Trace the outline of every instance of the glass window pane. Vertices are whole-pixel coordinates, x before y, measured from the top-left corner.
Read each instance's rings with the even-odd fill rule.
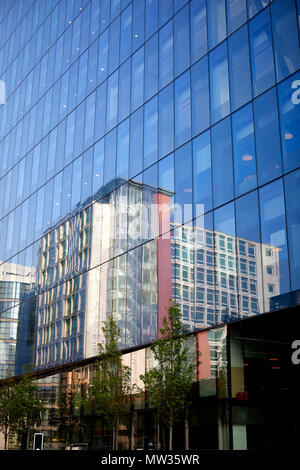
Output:
[[[207,19],[206,4],[206,0],[192,0],[190,3],[190,13],[191,45],[191,63],[195,62],[207,52]]]
[[[175,215],[175,222],[182,223],[192,220],[192,203],[193,199],[192,176],[192,152],[191,145],[189,142],[175,152],[175,202],[176,206]]]
[[[252,96],[251,89],[251,73],[250,68],[249,47],[248,30],[246,26],[238,31],[229,38],[228,43],[229,70],[230,82],[230,87],[231,109],[233,111],[240,107],[250,100]]]
[[[103,184],[104,166],[104,139],[102,139],[96,143],[94,147],[94,151],[93,158],[94,158],[93,165],[93,188],[92,192],[94,196],[98,191],[99,193],[99,197],[101,197],[101,192],[99,192],[100,188],[102,188]],[[98,197],[95,198],[98,199]]]
[[[122,121],[125,118],[129,115],[130,111],[130,94],[131,72],[131,59],[129,59],[120,67],[119,72],[119,87],[118,110],[118,122]]]
[[[255,128],[256,148],[257,164],[258,184],[262,185],[271,180],[281,175],[282,170],[281,166],[281,157],[280,140],[276,91],[274,88],[257,98],[254,102],[254,120]]]
[[[229,35],[247,21],[247,11],[246,0],[226,0],[227,14],[228,35]]]
[[[273,85],[275,81],[273,50],[270,20],[269,10],[267,9],[255,17],[249,24],[250,48],[251,55],[252,71],[253,92],[255,96],[261,93]]]
[[[256,190],[242,197],[235,200],[236,217],[236,225],[238,264],[239,273],[243,276],[247,286],[248,281],[256,283],[255,292],[252,287],[252,301],[256,300],[252,306],[250,302],[250,313],[255,314],[263,312],[263,290],[261,264],[261,255],[260,232],[259,215],[258,194]],[[251,260],[248,259],[251,252]],[[240,285],[242,283],[240,275]],[[243,314],[243,308],[240,313]],[[253,305],[256,307],[253,309]]]
[[[132,5],[130,5],[127,9],[122,12],[121,19],[121,23],[120,46],[120,61],[121,63],[130,55],[131,51],[132,29]]]
[[[300,66],[300,56],[298,32],[295,0],[278,0],[272,3],[271,7],[272,23],[273,36],[274,40],[275,59],[277,76],[277,80],[279,81],[298,70]]]
[[[157,34],[149,40],[145,45],[145,101],[152,97],[157,92],[158,88],[158,36]]]
[[[141,108],[131,115],[130,120],[130,166],[129,177],[133,177],[142,171],[143,167],[143,113],[143,108]]]
[[[175,81],[175,147],[178,147],[191,138],[191,104],[190,77],[190,71],[187,71]]]
[[[95,105],[96,91],[89,96],[88,97],[86,101],[85,120],[84,146],[84,149],[88,147],[93,143],[94,139],[94,135],[95,113]]]
[[[115,129],[105,136],[105,148],[104,171],[104,185],[109,185],[109,190],[114,189],[115,183],[115,179],[116,157],[116,129]]]
[[[146,39],[150,37],[153,33],[157,31],[158,27],[158,0],[146,0]]]
[[[287,172],[298,167],[300,163],[300,136],[299,132],[300,120],[300,73],[297,74],[281,83],[278,87],[278,97],[282,147],[283,159],[283,171]]]
[[[146,168],[150,165],[157,161],[158,147],[158,100],[156,95],[151,101],[147,102],[144,108],[144,168]]]
[[[133,0],[133,16],[132,39],[132,50],[133,52],[143,44],[144,40],[144,36],[145,14],[145,0]]]
[[[233,167],[232,152],[231,129],[231,121],[229,117],[215,126],[211,129],[212,146],[213,186],[213,194],[214,208],[232,199],[233,199]]]
[[[229,91],[228,71],[227,48],[227,44],[223,43],[214,50],[210,55],[210,80],[211,112],[211,118],[212,124],[229,114],[230,110]]]
[[[232,119],[232,130],[234,162],[235,186],[235,195],[240,195],[254,188],[257,184],[256,173],[255,148],[254,137],[253,120],[252,105],[250,104],[233,114]]]
[[[132,73],[131,96],[131,112],[135,111],[143,102],[144,86],[144,47],[141,47],[132,57]]]
[[[190,64],[190,45],[189,22],[189,7],[185,6],[174,18],[174,75],[175,77],[181,74],[184,70],[188,68]]]
[[[293,172],[285,177],[285,193],[286,203],[287,225],[289,244],[289,256],[291,280],[291,291],[300,290],[300,246],[299,242],[300,238],[300,170]]]
[[[286,305],[286,301],[285,297],[279,295],[290,291],[290,287],[288,261],[286,234],[285,212],[282,180],[280,179],[261,188],[259,193],[260,203],[261,225],[262,259],[264,281],[265,287],[268,282],[269,276],[266,272],[267,266],[272,266],[274,273],[272,277],[272,284],[274,284],[274,292],[265,296],[265,309],[266,311]]]
[[[209,58],[205,57],[192,67],[191,72],[192,101],[192,137],[198,134],[210,126],[209,89],[208,64],[208,59]]]
[[[194,204],[196,205],[194,209],[194,216],[196,217],[210,210],[212,206],[212,197],[211,164],[211,156],[210,133],[211,132],[207,131],[193,140],[193,184],[194,188],[193,192],[194,196]]]
[[[168,84],[173,78],[173,21],[169,21],[159,32],[159,88],[161,88]]]
[[[118,70],[108,78],[107,89],[107,102],[106,123],[106,130],[108,131],[117,124],[118,97],[118,80],[119,71]]]
[[[262,9],[269,4],[269,0],[247,0],[248,8],[248,12],[249,18],[251,18]]]
[[[208,14],[208,41],[209,49],[211,49],[225,39],[226,35],[226,11],[225,0],[211,0],[207,2]]]
[[[174,147],[174,115],[173,92],[173,84],[171,84],[161,91],[159,95],[159,158],[163,157],[172,151]]]
[[[161,26],[172,16],[173,12],[173,0],[165,0],[162,2],[163,1],[159,1],[159,26]]]
[[[116,178],[120,178],[126,180],[128,179],[129,159],[129,119],[128,119],[121,124],[120,124],[118,128],[117,143],[117,161]]]
[[[98,83],[100,83],[107,77],[108,71],[108,35],[109,31],[108,29],[99,37],[98,46]]]
[[[83,204],[88,202],[88,198],[90,197],[92,193],[93,165],[93,148],[91,148],[86,152],[84,153],[82,163],[82,181],[81,196],[81,200]]]
[[[95,133],[94,137],[96,142],[100,138],[105,134],[106,121],[105,117],[106,115],[107,83],[106,81],[98,87],[96,91],[96,104],[95,127],[94,131]]]
[[[109,32],[109,37],[108,60],[108,72],[109,74],[115,70],[119,65],[120,40],[120,17],[119,17],[110,25]]]

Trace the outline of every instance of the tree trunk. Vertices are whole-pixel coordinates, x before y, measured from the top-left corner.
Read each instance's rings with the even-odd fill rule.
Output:
[[[185,450],[189,450],[189,423],[188,414],[188,410],[186,407],[185,416]]]
[[[173,419],[172,412],[170,413],[169,428],[169,450],[172,450],[173,440]]]
[[[4,449],[7,450],[8,436],[8,432],[7,430],[4,434],[4,438],[5,444]]]
[[[160,439],[160,416],[158,411],[157,416],[157,444],[156,446],[157,450],[160,450],[161,446]]]

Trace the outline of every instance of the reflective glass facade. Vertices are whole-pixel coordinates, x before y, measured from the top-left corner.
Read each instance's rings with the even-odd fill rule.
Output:
[[[179,304],[188,331],[200,330],[299,303],[300,275],[299,239],[300,235],[300,92],[299,3],[294,0],[185,0],[11,0],[0,4],[0,78],[1,82],[0,137],[0,377],[5,376],[11,366],[19,374],[35,346],[33,360],[37,368],[41,369],[95,356],[100,338],[102,321],[112,313],[122,331],[121,349],[145,345],[156,339],[170,297]]]

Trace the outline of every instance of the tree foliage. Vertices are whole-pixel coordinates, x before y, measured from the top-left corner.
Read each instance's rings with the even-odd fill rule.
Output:
[[[37,385],[34,383],[30,369],[28,367],[26,374],[23,375],[20,380],[16,380],[14,377],[10,376],[0,384],[0,431],[4,434],[5,444],[5,450],[7,447],[9,433],[27,429],[35,425],[40,423],[44,407],[41,400],[38,396],[37,391]]]
[[[140,377],[144,384],[146,393],[148,397],[150,404],[156,409],[159,416],[169,428],[170,432],[169,437],[169,446],[172,450],[172,432],[174,424],[186,407],[188,403],[187,398],[194,379],[195,365],[195,350],[190,348],[189,343],[185,335],[185,329],[181,319],[181,313],[178,305],[171,302],[168,311],[168,316],[163,318],[163,325],[160,330],[161,334],[161,339],[156,340],[150,347],[155,363],[153,368]]]
[[[99,352],[95,376],[90,385],[88,395],[93,411],[104,418],[109,424],[113,432],[113,449],[118,448],[118,433],[121,421],[128,412],[128,405],[132,391],[131,380],[131,368],[122,364],[122,354],[118,347],[118,343],[120,338],[120,330],[117,325],[112,316],[110,316],[102,328],[104,336],[104,344],[98,344]]]

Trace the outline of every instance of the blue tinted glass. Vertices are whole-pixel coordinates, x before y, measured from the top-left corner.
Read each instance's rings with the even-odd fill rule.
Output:
[[[206,4],[206,0],[192,0],[190,3],[190,19],[191,41],[191,63],[193,63],[197,60],[207,52],[207,23]]]
[[[84,153],[82,163],[82,177],[81,196],[81,200],[83,204],[87,202],[87,199],[91,196],[92,192],[93,172],[93,148],[91,148],[86,152]]]
[[[257,166],[258,184],[261,185],[281,175],[282,170],[281,159],[280,139],[276,91],[274,88],[257,98],[254,102],[254,118],[256,145]]]
[[[173,84],[171,84],[161,91],[159,95],[159,158],[166,155],[172,151],[174,147],[174,115],[173,92]]]
[[[75,207],[80,207],[81,189],[82,167],[82,158],[81,156],[73,162],[72,167],[72,183],[71,204],[71,210],[75,209]],[[44,213],[44,217],[45,219],[45,215]]]
[[[210,132],[208,131],[193,140],[193,184],[194,204],[196,204],[194,216],[202,215],[201,214],[210,210],[212,206],[212,196],[211,163],[211,155]]]
[[[278,87],[278,97],[282,147],[283,155],[283,167],[284,173],[298,167],[300,160],[300,137],[299,133],[300,115],[300,73],[297,74],[281,83]]]
[[[98,50],[98,83],[100,83],[107,77],[108,71],[108,34],[109,30],[108,29],[99,37]]]
[[[132,29],[132,5],[131,5],[122,13],[121,18],[121,23],[120,46],[120,62],[122,62],[130,55],[131,51]]]
[[[294,0],[278,0],[272,3],[271,7],[272,23],[273,35],[274,41],[275,59],[277,76],[277,80],[280,81],[299,69],[300,65],[300,54],[298,33],[296,9]]]
[[[131,112],[135,111],[143,102],[144,86],[144,47],[141,47],[132,57],[132,74],[131,97]]]
[[[108,72],[109,74],[115,70],[119,65],[120,42],[120,17],[119,17],[110,25],[109,32],[109,47],[108,52],[109,50],[108,59]]]
[[[69,165],[64,169],[63,174],[63,186],[61,200],[61,216],[63,217],[67,215],[69,213],[70,209],[71,202],[72,182],[72,165]]]
[[[234,204],[233,202],[214,210],[214,230],[223,234],[229,235],[235,237],[236,232],[235,225],[235,221]],[[235,240],[234,243],[235,245]]]
[[[128,179],[129,161],[129,119],[128,119],[121,124],[120,124],[118,128],[117,141],[117,159],[116,178]]]
[[[106,121],[104,117],[106,114],[107,82],[106,80],[104,83],[97,88],[96,93],[96,105],[95,126],[94,130],[95,134],[95,140],[97,140],[102,137],[105,133],[105,127]]]
[[[190,76],[190,71],[187,71],[175,81],[175,147],[179,146],[191,138],[191,109]]]
[[[107,100],[106,123],[106,127],[107,131],[108,131],[117,124],[118,97],[118,77],[119,71],[117,71],[109,77],[107,85]]]
[[[231,125],[230,118],[228,118],[211,128],[212,149],[213,183],[213,192],[214,208],[232,199],[233,197],[233,170],[232,153],[231,130]]]
[[[111,2],[110,21],[112,21],[120,12],[121,4],[121,0],[111,0]]]
[[[94,134],[95,112],[95,104],[96,92],[94,92],[88,97],[86,101],[85,118],[85,123],[84,144],[84,148],[88,147],[93,143],[94,139]]]
[[[252,96],[251,89],[251,72],[250,67],[248,31],[247,27],[245,26],[238,31],[229,38],[228,43],[229,70],[230,82],[230,87],[231,109],[233,111],[240,107],[250,100]]]
[[[153,96],[157,92],[158,88],[158,36],[157,34],[149,40],[145,45],[145,100],[147,100]]]
[[[103,184],[104,166],[104,139],[102,139],[96,143],[94,147],[94,151],[93,158],[94,156],[93,167],[93,180],[92,193],[95,194],[101,188]]]
[[[129,176],[132,177],[136,175],[142,171],[143,167],[143,121],[144,123],[143,114],[143,108],[141,108],[131,115],[130,120],[130,167]]]
[[[145,15],[145,0],[133,0],[133,16],[132,39],[132,51],[135,51],[144,41],[144,37]]]
[[[235,188],[235,194],[240,195],[248,191],[256,186],[256,171],[255,150],[254,137],[253,120],[252,105],[250,104],[233,114],[232,119],[233,150],[234,160]]]
[[[173,78],[173,21],[169,21],[159,32],[159,88],[163,87],[170,82]]]
[[[240,198],[236,199],[235,203],[236,211],[236,231],[237,237],[253,242],[260,243],[260,229],[259,218],[258,199],[258,195],[257,191],[254,191]]]
[[[300,170],[298,170],[285,177],[285,196],[286,204],[287,226],[289,241],[289,259],[290,263],[291,285],[292,291],[300,289],[300,247],[299,243],[300,237]]]
[[[225,0],[211,0],[207,2],[208,14],[208,41],[209,49],[211,49],[221,42],[226,36],[226,9]]]
[[[158,28],[158,0],[146,0],[146,39],[150,37]]]
[[[269,10],[267,9],[250,21],[249,26],[250,45],[252,69],[253,92],[255,96],[261,93],[273,85],[275,81],[274,62],[271,30]]]
[[[163,2],[159,1],[159,26],[163,25],[172,15],[173,13],[173,0],[164,0]]]
[[[118,122],[122,121],[125,118],[129,115],[130,111],[130,93],[131,71],[131,58],[120,67],[119,72],[119,86],[118,109]]]
[[[229,114],[230,110],[229,91],[228,71],[227,48],[227,44],[223,43],[214,50],[210,55],[210,79],[211,109],[211,118],[212,124]]]
[[[175,152],[175,202],[176,206],[175,215],[175,221],[179,223],[183,223],[192,219],[192,202],[193,198],[192,177],[192,153],[191,144],[188,143]]]
[[[103,31],[107,26],[109,22],[110,12],[110,2],[109,2],[106,0],[101,0],[100,17],[100,31]]]
[[[159,188],[161,191],[165,191],[169,192],[174,193],[174,154],[172,154],[167,157],[159,161]]]
[[[269,0],[247,0],[248,8],[248,14],[249,18],[251,18],[262,9],[269,4]]]
[[[144,168],[146,168],[157,160],[158,146],[158,100],[156,95],[151,101],[147,102],[144,108]]]
[[[192,67],[191,71],[192,115],[192,135],[194,136],[201,132],[209,126],[210,122],[209,90],[208,63],[208,59],[209,58],[205,57]]]
[[[189,67],[190,63],[190,45],[189,22],[189,9],[186,5],[174,18],[174,73],[175,77],[182,73],[185,69]]]
[[[237,29],[244,23],[247,21],[247,11],[246,0],[226,0],[227,20],[228,31],[228,35]]]
[[[88,65],[87,84],[87,94],[96,87],[97,83],[97,60],[98,44],[99,43],[95,42],[90,46],[88,56]]]
[[[280,179],[261,188],[259,193],[260,203],[261,225],[262,257],[264,281],[265,285],[268,283],[267,266],[273,267],[273,273],[271,281],[274,286],[274,292],[265,298],[266,305],[265,306],[266,310],[271,310],[282,305],[283,299],[280,298],[280,294],[290,291],[287,247],[285,217],[285,212],[282,180]]]
[[[112,189],[115,185],[115,178],[116,158],[116,129],[115,129],[105,136],[105,148],[104,171],[104,185],[110,184]]]

